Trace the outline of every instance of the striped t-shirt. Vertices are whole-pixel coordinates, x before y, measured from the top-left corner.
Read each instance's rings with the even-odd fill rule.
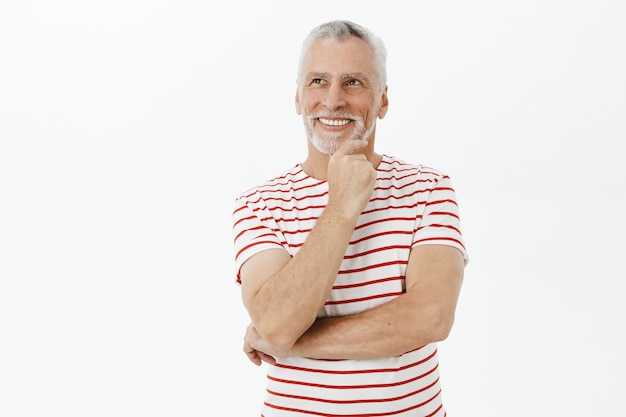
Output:
[[[435,169],[406,163],[394,157],[383,155],[372,196],[359,218],[333,287],[319,317],[348,315],[371,309],[404,293],[404,278],[410,250],[414,245],[443,244],[459,248],[467,262],[467,255],[461,234],[458,208],[455,193],[447,176]],[[277,359],[277,365],[267,367],[267,392],[261,415],[267,417],[322,416],[445,416],[439,381],[437,350],[435,343],[413,349],[399,356],[369,360],[320,360],[305,358]],[[245,261],[258,252],[272,248],[282,248],[293,256],[303,244],[327,203],[328,184],[307,175],[297,164],[291,170],[237,197],[233,216],[234,226],[235,263],[237,271]],[[420,319],[399,316],[398,320]],[[237,282],[241,283],[241,276],[237,273]]]

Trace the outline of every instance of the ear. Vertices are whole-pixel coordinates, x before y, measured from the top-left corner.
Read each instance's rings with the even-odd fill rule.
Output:
[[[378,112],[378,118],[383,119],[385,116],[387,112],[388,108],[388,99],[387,92],[388,88],[389,87],[385,86],[383,92],[382,91],[381,105]]]
[[[299,89],[296,90],[295,101],[295,105],[297,114],[300,115],[302,114],[302,109],[301,105]]]

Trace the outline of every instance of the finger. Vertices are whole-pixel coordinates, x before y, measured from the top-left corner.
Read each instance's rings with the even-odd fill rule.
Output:
[[[276,363],[276,361],[274,357],[259,351],[256,351],[256,353],[258,357],[261,360],[271,365],[275,365]]]
[[[246,355],[250,361],[254,364],[258,366],[260,366],[262,362],[262,360],[259,356],[257,351],[253,349],[246,343],[244,343],[243,350]]]
[[[365,140],[352,139],[348,139],[342,143],[334,154],[334,155],[338,156],[354,154],[359,152],[367,146],[368,142]]]
[[[257,355],[256,356],[256,351],[247,354],[248,358],[253,364],[257,366],[261,366],[262,362],[261,358]]]
[[[256,351],[251,351],[253,352],[245,352],[245,353],[249,360],[251,362],[257,366],[259,366],[262,364],[262,360],[258,355]]]

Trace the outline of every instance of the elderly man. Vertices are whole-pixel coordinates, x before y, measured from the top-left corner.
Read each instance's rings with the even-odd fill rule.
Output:
[[[446,338],[451,330],[466,263],[468,259],[460,229],[459,210],[449,177],[435,169],[411,163],[375,151],[376,121],[387,113],[386,54],[383,42],[367,29],[348,21],[333,21],[314,28],[303,43],[295,102],[297,113],[302,116],[308,142],[307,159],[272,179],[237,196],[233,217],[237,278],[251,322],[245,334],[244,351],[254,364],[267,363],[267,393],[261,412],[264,417],[293,416],[444,416],[436,343]]]

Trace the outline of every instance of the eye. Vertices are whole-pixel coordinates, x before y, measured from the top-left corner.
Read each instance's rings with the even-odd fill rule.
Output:
[[[359,80],[355,79],[351,79],[346,82],[347,87],[348,86],[357,86],[361,85],[361,82]]]
[[[323,84],[324,80],[321,78],[313,78],[310,83],[313,84]]]

